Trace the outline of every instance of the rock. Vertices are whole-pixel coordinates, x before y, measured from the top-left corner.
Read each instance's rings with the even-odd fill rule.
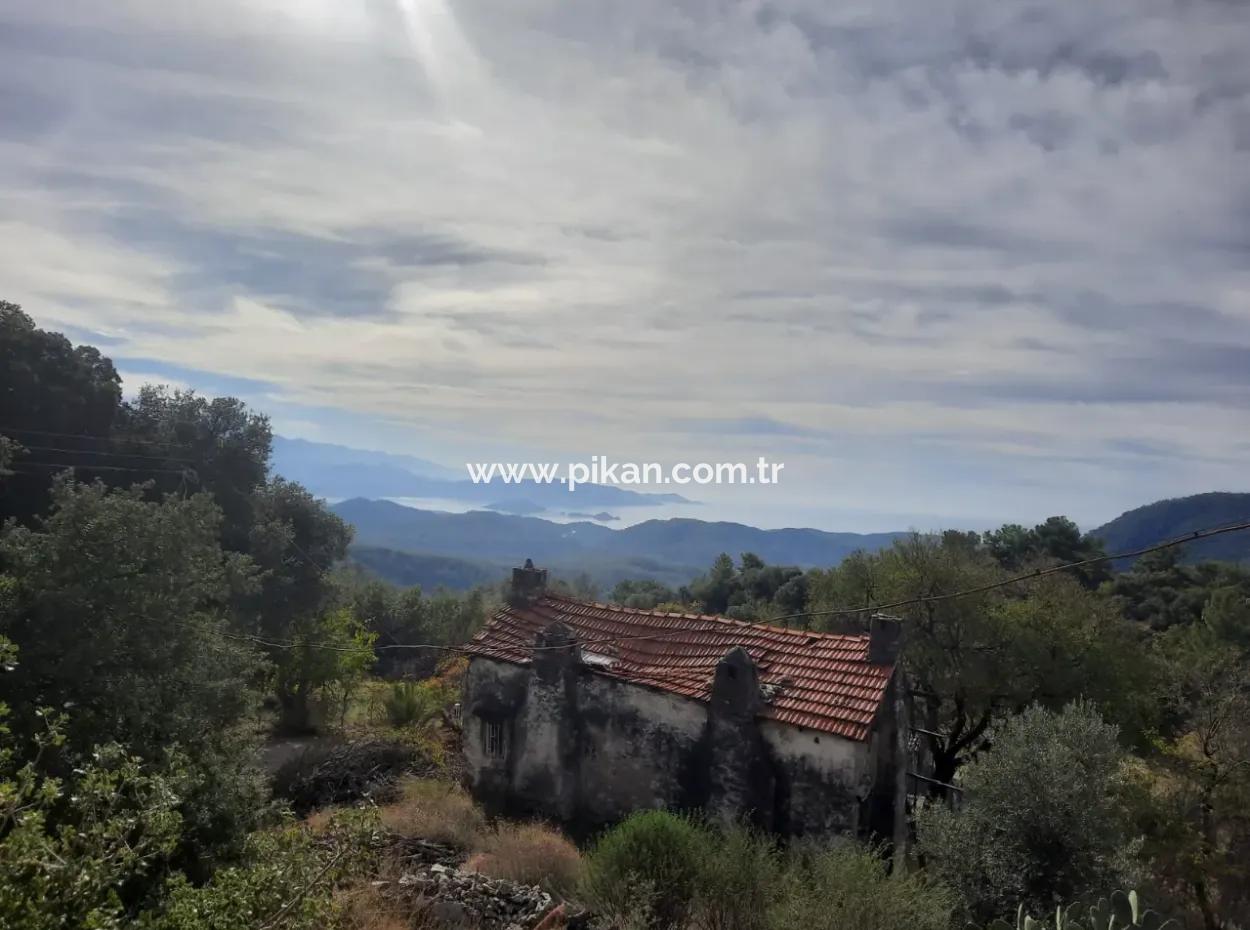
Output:
[[[431,916],[440,921],[447,924],[458,925],[464,923],[467,915],[465,906],[455,900],[439,900],[434,902],[430,909]]]

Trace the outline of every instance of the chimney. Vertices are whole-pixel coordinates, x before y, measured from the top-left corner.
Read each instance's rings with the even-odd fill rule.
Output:
[[[902,625],[898,618],[887,616],[883,614],[873,614],[870,620],[868,662],[877,665],[891,665],[897,662],[900,651],[902,632]]]
[[[532,603],[545,593],[548,571],[544,569],[536,569],[531,559],[526,559],[523,567],[513,569],[509,602],[515,606]]]

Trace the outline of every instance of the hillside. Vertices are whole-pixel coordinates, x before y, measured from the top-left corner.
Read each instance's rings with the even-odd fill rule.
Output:
[[[735,556],[752,551],[771,564],[792,564],[806,567],[835,565],[856,549],[876,550],[890,544],[900,533],[859,534],[826,532],[810,529],[766,530],[730,522],[708,522],[690,519],[652,520],[618,530],[587,522],[559,524],[537,518],[481,510],[458,514],[414,509],[386,501],[356,498],[334,505],[332,509],[356,528],[357,550],[372,547],[398,551],[412,558],[428,558],[422,552],[506,569],[529,557],[564,576],[585,572],[602,584],[625,578],[652,578],[672,584],[682,584],[701,572],[723,551]],[[404,561],[387,555],[392,572]],[[365,557],[378,564],[381,557],[372,552]],[[409,565],[405,570],[425,571]]]
[[[442,588],[457,591],[468,590],[481,585],[494,584],[507,577],[505,565],[426,553],[412,553],[374,546],[354,545],[349,550],[350,560],[386,581],[406,587],[417,585],[427,592]]]
[[[1106,524],[1091,531],[1091,535],[1103,540],[1109,553],[1144,547],[1161,540],[1175,538],[1196,530],[1230,523],[1250,520],[1250,493],[1213,492],[1159,501],[1128,511]],[[1218,560],[1238,562],[1250,561],[1250,531],[1201,540],[1183,547],[1183,559],[1187,562]]]

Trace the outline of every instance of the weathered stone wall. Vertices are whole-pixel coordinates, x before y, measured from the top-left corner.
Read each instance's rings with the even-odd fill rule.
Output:
[[[725,664],[715,683],[710,704],[615,680],[582,664],[576,651],[546,651],[532,667],[473,657],[465,678],[464,751],[468,779],[474,795],[494,811],[555,818],[575,832],[586,833],[616,821],[634,810],[656,808],[703,809],[725,821],[745,814],[762,827],[790,836],[854,832],[864,825],[859,811],[877,776],[873,746],[758,719],[758,686],[752,666],[739,664],[731,677]],[[503,736],[502,753],[489,753],[487,728],[493,724]]]

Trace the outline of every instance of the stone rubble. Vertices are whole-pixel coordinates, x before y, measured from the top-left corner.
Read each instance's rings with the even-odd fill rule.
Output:
[[[474,872],[467,872],[437,861],[400,877],[397,882],[399,892],[429,901],[429,914],[450,927],[471,927],[486,930],[529,930],[550,912],[557,902],[539,887],[490,878]]]

